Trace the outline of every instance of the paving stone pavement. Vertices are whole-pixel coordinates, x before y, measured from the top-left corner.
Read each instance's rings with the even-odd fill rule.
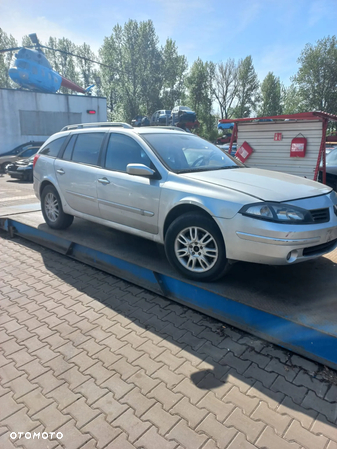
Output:
[[[127,449],[254,449],[337,449],[337,398],[336,373],[321,366],[129,283],[19,238],[11,239],[1,230],[0,240],[0,448]]]

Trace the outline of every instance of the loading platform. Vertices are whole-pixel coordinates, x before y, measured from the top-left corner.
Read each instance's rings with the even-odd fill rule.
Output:
[[[70,228],[64,231],[55,231],[48,228],[43,219],[39,203],[29,205],[8,207],[0,212],[0,227],[13,235],[17,235],[102,270],[154,292],[181,303],[266,340],[337,370],[337,250],[324,257],[297,265],[277,267],[237,262],[226,277],[215,283],[199,283],[184,279],[168,264],[162,246],[150,241],[76,218]]]

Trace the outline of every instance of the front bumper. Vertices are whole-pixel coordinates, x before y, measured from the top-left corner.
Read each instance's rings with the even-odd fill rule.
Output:
[[[296,263],[316,258],[333,250],[337,247],[337,217],[334,212],[333,207],[330,207],[330,219],[328,223],[299,225],[290,225],[278,223],[274,223],[256,219],[238,214],[231,219],[218,219],[219,225],[222,230],[226,247],[226,254],[228,259],[272,265],[284,265]]]
[[[7,173],[13,178],[22,179],[24,176],[25,172],[23,171],[9,170],[11,169],[7,170]]]

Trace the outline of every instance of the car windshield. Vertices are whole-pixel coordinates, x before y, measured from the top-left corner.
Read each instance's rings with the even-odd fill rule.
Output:
[[[336,150],[332,150],[326,157],[326,165],[329,166],[337,166],[337,148]]]
[[[179,173],[225,169],[243,167],[244,165],[229,156],[216,146],[192,134],[174,134],[149,133],[141,135],[150,145],[154,151],[165,165],[172,171]]]

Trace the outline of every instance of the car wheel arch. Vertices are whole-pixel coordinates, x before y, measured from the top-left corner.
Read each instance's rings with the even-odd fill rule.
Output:
[[[47,187],[49,185],[53,186],[56,190],[58,193],[58,190],[54,184],[49,180],[44,180],[41,184],[39,193],[40,195],[40,199],[42,194],[42,193],[46,186]]]
[[[218,224],[214,218],[211,213],[204,208],[199,205],[189,203],[185,203],[174,206],[167,215],[164,223],[163,232],[164,240],[168,229],[174,220],[180,216],[191,212],[195,212],[195,213],[212,219],[215,224],[219,229],[221,233],[221,231]]]

